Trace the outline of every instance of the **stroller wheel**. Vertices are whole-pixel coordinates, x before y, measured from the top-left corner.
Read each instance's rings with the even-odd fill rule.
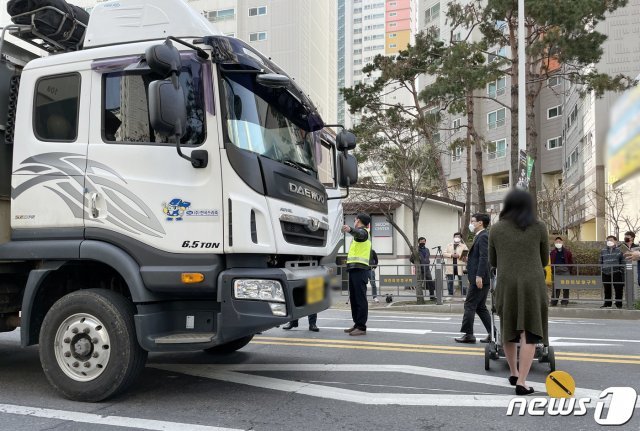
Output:
[[[548,360],[550,368],[550,371],[553,372],[556,370],[556,366],[554,350],[553,347],[548,347]]]
[[[486,371],[490,370],[491,349],[491,348],[489,344],[488,344],[486,345],[485,346],[484,358],[485,360],[485,369]]]

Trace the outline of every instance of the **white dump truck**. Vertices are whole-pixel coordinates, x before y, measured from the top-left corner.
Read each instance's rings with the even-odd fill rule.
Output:
[[[357,164],[351,151],[356,139],[350,132],[331,133],[304,91],[278,66],[241,40],[219,34],[211,23],[181,0],[122,0],[98,3],[86,24],[55,2],[38,9],[20,12],[2,32],[0,56],[0,333],[20,328],[21,346],[39,345],[42,366],[48,380],[63,395],[74,400],[99,401],[124,391],[143,369],[148,352],[196,351],[230,353],[247,345],[255,334],[329,307],[328,284],[342,237],[342,197],[357,180]]]

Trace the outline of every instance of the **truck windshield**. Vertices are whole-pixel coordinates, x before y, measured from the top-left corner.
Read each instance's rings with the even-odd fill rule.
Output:
[[[316,161],[316,148],[319,144],[318,133],[305,130],[305,115],[299,101],[285,89],[276,89],[268,88],[256,83],[255,74],[240,72],[222,73],[223,102],[226,106],[226,118],[224,122],[229,141],[237,147],[289,165],[313,175],[317,172]]]

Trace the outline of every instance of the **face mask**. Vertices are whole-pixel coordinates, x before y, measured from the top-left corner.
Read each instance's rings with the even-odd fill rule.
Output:
[[[560,243],[556,243],[555,246],[557,249],[561,249],[563,246],[564,245]]]
[[[607,246],[610,247],[614,247],[615,243],[612,241],[607,241]]]
[[[456,237],[455,239],[454,237],[454,243],[458,244],[459,243],[461,242],[461,239]]]
[[[424,243],[420,243],[419,246],[419,248],[425,248],[426,246],[426,244]]]
[[[474,232],[475,230],[475,225],[472,223],[468,225],[470,232]]]

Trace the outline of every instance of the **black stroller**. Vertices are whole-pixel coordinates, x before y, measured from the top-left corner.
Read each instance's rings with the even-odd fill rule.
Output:
[[[490,370],[490,361],[500,359],[505,357],[501,339],[500,328],[496,324],[495,292],[496,286],[496,272],[493,268],[490,286],[491,302],[491,333],[494,334],[490,342],[485,345],[485,352],[484,356],[485,362],[485,370]],[[553,347],[541,344],[537,344],[534,357],[540,363],[548,363],[551,372],[556,370],[555,356]]]

